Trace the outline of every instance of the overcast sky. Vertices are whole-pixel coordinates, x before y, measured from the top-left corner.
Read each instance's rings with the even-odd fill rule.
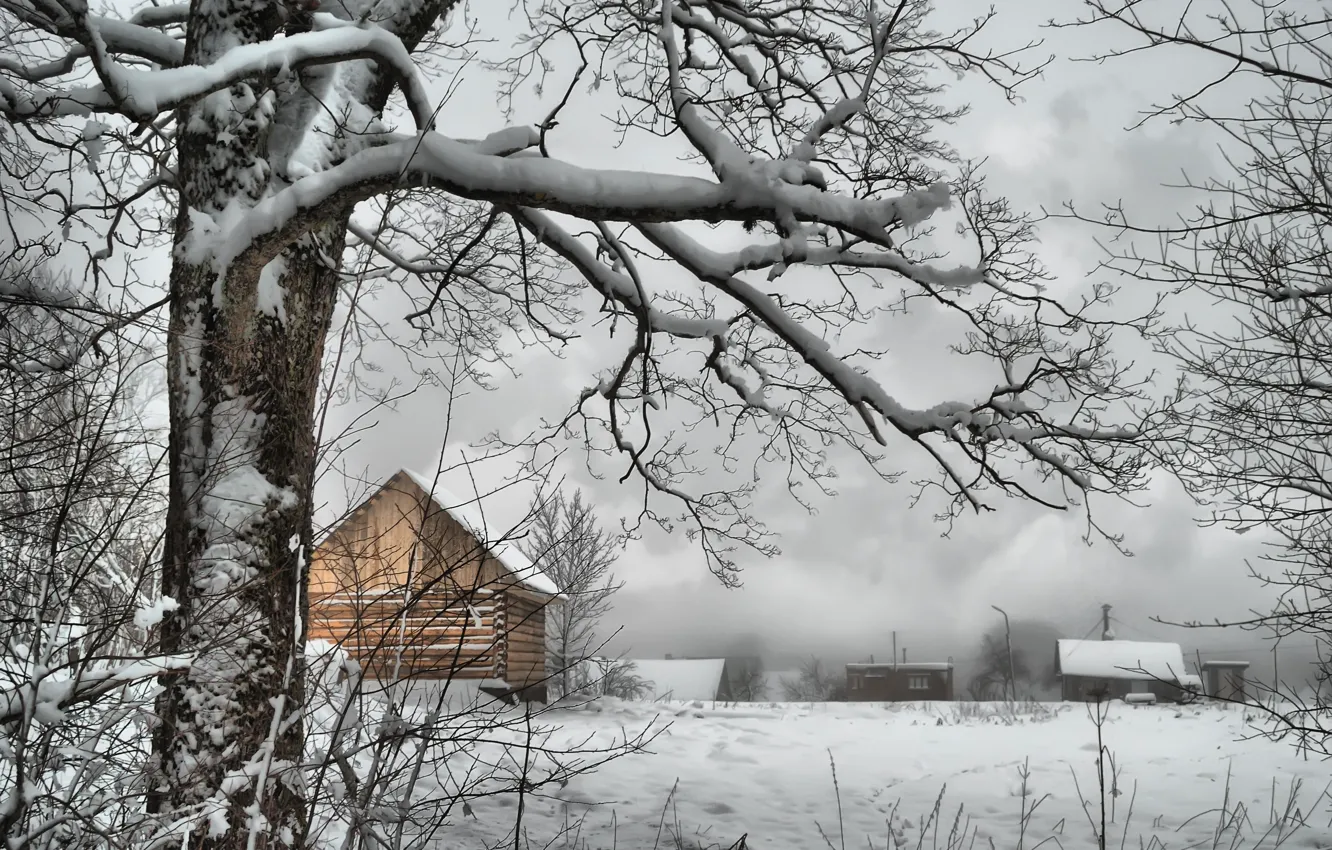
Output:
[[[1164,637],[1172,630],[1149,620],[1232,617],[1263,605],[1264,591],[1248,576],[1245,560],[1260,552],[1258,536],[1195,527],[1196,509],[1173,482],[1160,477],[1145,497],[1151,507],[1102,504],[1101,523],[1124,535],[1130,559],[1104,543],[1084,544],[1085,518],[1006,501],[995,515],[962,517],[945,539],[926,508],[910,510],[911,486],[885,484],[843,458],[837,497],[816,499],[812,516],[770,483],[757,495],[765,521],[779,533],[780,557],[744,559],[743,589],[725,590],[707,571],[703,556],[679,534],[648,533],[625,549],[617,570],[626,583],[606,626],[623,629],[613,646],[636,655],[699,652],[754,634],[775,652],[886,653],[894,630],[900,644],[927,647],[932,654],[966,655],[1002,605],[1013,617],[1049,620],[1074,637],[1095,626],[1102,602],[1114,605],[1121,638]],[[1210,72],[1196,57],[1153,55],[1104,65],[1078,64],[1060,58],[1024,90],[1025,102],[1008,105],[994,90],[967,81],[952,96],[970,98],[974,110],[952,136],[965,155],[988,156],[991,184],[1021,209],[1055,208],[1070,198],[1086,209],[1121,197],[1165,220],[1188,201],[1160,184],[1216,168],[1213,144],[1196,130],[1159,122],[1131,134],[1125,129],[1146,106]],[[514,356],[521,377],[500,379],[494,392],[472,389],[452,399],[451,454],[496,427],[513,437],[564,411],[619,346],[607,344],[604,329],[590,328],[561,360],[535,349]],[[376,424],[346,456],[378,479],[403,466],[432,471],[438,460],[450,403],[447,392],[429,388],[374,416]],[[931,354],[950,329],[937,315],[922,312],[871,330],[892,352],[885,365],[890,391],[908,404],[931,404],[967,381],[939,366]],[[685,168],[665,149],[645,143],[614,149],[599,114],[613,108],[608,96],[579,99],[552,139],[556,155],[586,164],[670,170]],[[1027,2],[1003,10],[989,37],[997,46],[1046,37],[1046,54],[1085,55],[1113,44],[1113,31],[1042,31],[1040,22],[1075,9],[1071,2]],[[1057,275],[1056,292],[1076,293],[1102,255],[1087,228],[1052,224],[1043,229],[1042,259]],[[506,123],[495,109],[490,77],[469,69],[440,126],[464,126],[476,137]],[[559,469],[589,493],[608,525],[633,514],[641,489],[588,475],[574,446]],[[516,486],[486,503],[492,517],[519,516],[531,490]],[[1230,632],[1185,637],[1190,646],[1239,651],[1253,639]],[[482,491],[493,488],[506,470],[496,465],[473,470]],[[513,117],[518,124],[538,121],[545,111],[531,106]],[[976,4],[947,4],[958,14],[980,11]],[[345,423],[355,408],[339,408],[332,419]],[[1125,293],[1125,303],[1151,295],[1138,289]],[[898,443],[888,448],[892,458],[912,451]],[[920,468],[916,457],[903,457],[904,468]],[[470,486],[453,476],[454,490]]]
[[[736,641],[759,640],[771,652],[886,656],[895,630],[900,645],[923,648],[912,656],[966,656],[1002,606],[1014,617],[1047,620],[1075,638],[1095,627],[1102,603],[1113,604],[1121,638],[1160,638],[1172,631],[1150,620],[1236,617],[1266,604],[1265,591],[1247,574],[1246,560],[1260,553],[1259,535],[1195,527],[1198,508],[1166,477],[1154,481],[1143,508],[1104,502],[1099,522],[1122,535],[1133,557],[1125,557],[1103,542],[1085,544],[1086,518],[1004,500],[996,514],[962,516],[945,539],[928,506],[909,509],[913,487],[879,481],[849,458],[838,457],[837,496],[815,499],[811,515],[786,495],[779,482],[764,482],[755,498],[763,519],[778,535],[781,556],[742,558],[743,588],[727,590],[708,572],[703,555],[680,534],[649,531],[625,548],[616,571],[626,583],[605,626],[620,630],[612,647],[636,655],[713,652]],[[1007,5],[987,30],[990,44],[1004,48],[1046,38],[1034,56],[1058,55],[1043,77],[1023,86],[1024,103],[1007,104],[996,90],[971,79],[956,84],[949,98],[971,102],[973,113],[949,134],[965,156],[988,157],[989,184],[1021,210],[1055,209],[1069,199],[1086,209],[1121,199],[1164,222],[1189,199],[1160,184],[1216,170],[1215,144],[1195,129],[1156,122],[1131,134],[1125,130],[1149,104],[1214,73],[1197,55],[1150,54],[1102,65],[1068,61],[1120,43],[1114,30],[1042,30],[1041,22],[1078,11],[1068,0],[1030,0]],[[390,410],[375,410],[342,456],[347,466],[380,481],[402,467],[433,472],[447,435],[454,463],[468,445],[496,428],[513,438],[562,413],[622,348],[601,326],[582,328],[584,336],[558,360],[539,348],[513,351],[514,377],[497,376],[495,390],[422,388]],[[986,375],[959,370],[938,355],[957,327],[936,312],[922,311],[865,329],[872,342],[891,350],[876,374],[904,404],[925,406],[985,389]],[[671,144],[640,139],[618,148],[603,116],[615,106],[608,86],[599,96],[580,92],[551,137],[552,154],[589,166],[687,171]],[[549,105],[529,96],[509,121],[496,107],[495,79],[473,61],[461,70],[437,125],[446,133],[474,138],[512,123],[537,123]],[[1041,260],[1056,274],[1052,292],[1069,297],[1099,278],[1088,276],[1102,256],[1089,228],[1049,223],[1042,230]],[[635,514],[642,488],[588,475],[577,446],[571,446],[558,470],[590,495],[608,526]],[[520,484],[486,500],[486,511],[501,527],[523,515],[532,488]],[[1233,631],[1184,636],[1188,645],[1236,654],[1254,641]],[[481,493],[500,488],[509,469],[492,463],[471,469]],[[894,442],[886,451],[904,470],[926,469],[916,449]],[[364,405],[349,404],[331,410],[328,430],[335,433],[364,413]],[[488,34],[502,40],[508,4],[486,4]],[[138,260],[143,275],[165,281],[168,258],[165,251]],[[342,485],[327,477],[318,496],[334,510],[344,502]],[[955,19],[981,14],[989,3],[942,3]],[[1125,310],[1153,296],[1138,286],[1123,293]],[[473,482],[455,475],[446,481],[453,490],[470,490]],[[399,316],[384,315],[392,330],[407,331]],[[387,377],[402,368],[399,360],[386,356]]]

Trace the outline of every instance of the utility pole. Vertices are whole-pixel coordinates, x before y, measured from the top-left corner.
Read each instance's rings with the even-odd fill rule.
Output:
[[[905,664],[907,663],[907,648],[903,646],[902,651],[902,663]]]
[[[1016,701],[1017,696],[1015,674],[1015,665],[1011,640],[1011,630],[1009,618],[1005,610],[993,604],[991,607],[1003,616],[1005,625],[1005,649],[1007,657],[1008,671],[1007,686],[1011,691],[1013,700]]]
[[[1280,639],[1280,635],[1277,629],[1273,626],[1274,638],[1272,648],[1273,670],[1273,692],[1275,695],[1280,687],[1278,651]]]
[[[1101,639],[1102,641],[1113,640],[1115,636],[1110,624],[1110,613],[1112,606],[1108,604],[1102,604],[1102,619],[1103,629]]]
[[[897,641],[896,632],[895,629],[892,633],[893,666],[896,671],[897,665]]]

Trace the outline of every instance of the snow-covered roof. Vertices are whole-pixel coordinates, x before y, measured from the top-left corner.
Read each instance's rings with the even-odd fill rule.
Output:
[[[1058,670],[1063,675],[1068,675],[1112,679],[1175,681],[1187,672],[1179,644],[1159,642],[1080,640],[1057,640]]]
[[[543,594],[559,596],[560,592],[555,583],[547,576],[513,543],[502,539],[506,535],[502,532],[493,533],[481,507],[479,498],[469,499],[459,498],[437,482],[410,470],[402,469],[399,474],[405,475],[416,485],[429,495],[434,505],[446,512],[480,543],[486,546],[490,554],[527,588]]]
[[[715,700],[721,683],[725,665],[725,659],[650,659],[632,661],[638,675],[650,684],[651,698],[655,700],[702,701]]]
[[[1211,659],[1201,662],[1204,668],[1214,667],[1223,668],[1248,668],[1251,663],[1247,661],[1229,660],[1216,660]]]
[[[938,671],[951,670],[955,666],[950,662],[902,662],[898,663],[888,662],[856,662],[846,664],[847,669],[851,670],[880,669],[892,669],[911,672]]]

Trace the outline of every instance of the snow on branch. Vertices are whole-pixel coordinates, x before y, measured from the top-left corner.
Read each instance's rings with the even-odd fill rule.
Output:
[[[22,92],[0,77],[0,110],[13,120],[114,113],[145,121],[225,89],[235,83],[259,77],[286,75],[305,67],[357,59],[371,59],[390,69],[403,91],[418,129],[430,126],[433,109],[411,55],[397,37],[378,27],[340,25],[272,41],[234,47],[210,64],[142,71],[113,64],[116,91],[109,91],[106,84],[55,90]]]
[[[918,284],[946,288],[965,289],[979,284],[996,285],[982,267],[965,265],[942,269],[927,263],[910,260],[897,250],[857,251],[854,244],[807,247],[802,257],[793,257],[783,243],[762,243],[750,245],[736,251],[722,252],[711,249],[695,240],[688,240],[690,253],[700,266],[708,269],[710,277],[730,277],[743,271],[772,269],[774,278],[788,262],[811,266],[840,266],[852,268],[893,271]],[[688,238],[676,233],[680,241]]]
[[[187,21],[190,10],[190,4],[169,4],[165,5],[150,5],[136,11],[128,23],[143,27],[163,27],[176,24],[183,24]]]
[[[191,664],[194,657],[186,655],[171,655],[136,659],[121,665],[100,670],[82,671],[77,677],[68,679],[42,678],[13,687],[0,690],[0,725],[22,719],[27,711],[42,712],[52,715],[71,705],[96,699],[126,684],[164,674],[186,670]]]
[[[673,226],[662,224],[642,224],[638,229],[657,247],[685,269],[734,298],[791,347],[853,406],[879,443],[886,443],[869,411],[876,412],[901,433],[915,440],[928,433],[943,433],[955,437],[957,429],[979,429],[979,435],[988,440],[1019,442],[1030,450],[1032,441],[1057,436],[1074,436],[1090,440],[1129,439],[1133,434],[1121,429],[1082,429],[1069,426],[1045,426],[1021,427],[1010,423],[989,401],[979,404],[942,403],[926,410],[912,410],[901,405],[875,381],[829,349],[829,345],[790,316],[773,299],[750,284],[731,275],[725,264],[708,261],[716,258]],[[1047,462],[1054,462],[1049,453],[1041,452],[1039,458]],[[1087,486],[1081,476],[1070,475],[1079,486]],[[1071,469],[1061,462],[1055,466],[1068,474]]]
[[[373,196],[412,186],[430,187],[473,200],[545,210],[593,221],[659,222],[776,220],[779,216],[800,222],[829,225],[878,245],[894,247],[888,227],[917,225],[950,204],[948,187],[942,184],[884,199],[852,198],[762,175],[766,162],[751,163],[744,173],[734,171],[720,182],[694,177],[633,171],[589,169],[552,159],[489,154],[482,148],[429,131],[419,136],[360,151],[338,165],[301,180],[259,202],[238,220],[201,227],[192,239],[192,249],[212,254],[219,268],[225,268],[241,254],[254,250],[266,262],[275,246],[289,244],[316,223],[312,215],[333,215]]]
[[[23,3],[4,3],[3,8],[19,20],[59,37],[79,42],[61,62],[67,62],[71,68],[74,60],[88,55],[86,46],[81,43],[94,31],[108,53],[139,58],[167,66],[175,66],[184,60],[184,43],[138,20],[138,15],[128,22],[114,18],[95,15],[83,15],[84,26],[80,27],[66,14],[56,18],[43,14]],[[0,69],[9,70],[14,67],[13,60],[6,60]]]
[[[55,281],[43,272],[26,272],[0,268],[0,307],[16,306],[38,309],[61,319],[61,324],[76,332],[67,339],[54,339],[48,345],[25,347],[0,347],[0,371],[31,374],[59,372],[69,369],[90,353],[102,354],[102,342],[160,309],[169,302],[168,296],[137,309],[118,311],[99,303],[80,289]]]
[[[606,298],[624,305],[632,312],[640,316],[649,332],[659,332],[682,338],[703,339],[725,335],[727,323],[719,320],[703,320],[662,312],[653,307],[629,275],[614,270],[597,259],[587,247],[565,231],[554,219],[540,211],[527,208],[517,208],[513,213],[515,219],[548,247],[572,265]]]

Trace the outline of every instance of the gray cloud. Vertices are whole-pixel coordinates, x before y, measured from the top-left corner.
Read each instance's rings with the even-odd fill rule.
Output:
[[[1002,604],[1014,617],[1047,620],[1076,637],[1094,626],[1101,602],[1113,603],[1118,617],[1141,637],[1170,633],[1150,616],[1180,619],[1236,616],[1262,604],[1263,594],[1246,574],[1244,559],[1260,554],[1261,540],[1194,525],[1197,509],[1173,482],[1156,480],[1143,509],[1104,500],[1097,516],[1107,529],[1122,532],[1135,557],[1125,558],[1104,542],[1085,545],[1086,519],[1004,499],[995,514],[963,516],[945,538],[929,503],[910,510],[911,484],[886,485],[840,455],[836,498],[814,498],[815,514],[807,514],[771,479],[757,493],[757,507],[780,538],[783,554],[770,561],[746,560],[743,589],[726,591],[707,573],[701,554],[680,535],[648,530],[626,549],[617,569],[628,582],[607,625],[624,628],[613,645],[646,654],[705,652],[756,635],[775,653],[886,654],[894,629],[903,643],[936,654],[963,654],[996,616],[989,606]],[[1153,58],[1105,67],[1061,62],[1025,90],[1027,102],[1014,106],[996,102],[993,92],[968,84],[961,89],[977,106],[956,133],[972,154],[990,156],[991,185],[1023,209],[1054,208],[1072,198],[1084,207],[1131,197],[1134,209],[1165,219],[1188,203],[1179,192],[1161,187],[1185,169],[1204,171],[1216,163],[1209,140],[1196,129],[1162,124],[1132,135],[1123,129],[1149,101],[1163,97],[1162,78],[1185,86],[1194,70]],[[624,344],[592,327],[561,361],[535,350],[516,354],[513,364],[521,376],[501,379],[494,393],[472,389],[455,401],[450,442],[462,445],[497,427],[514,437],[543,417],[557,416]],[[905,404],[931,404],[954,394],[968,396],[992,379],[984,369],[960,368],[939,353],[957,327],[956,319],[925,309],[879,320],[862,334],[890,350],[876,370]],[[400,466],[429,468],[441,450],[449,398],[439,388],[426,388],[385,414],[348,456],[381,478]],[[1101,259],[1090,229],[1052,221],[1042,231],[1042,258],[1058,275],[1057,293],[1074,296]],[[584,162],[675,170],[682,167],[660,143],[614,150],[585,144],[595,133],[589,129],[577,138],[554,136],[558,152]],[[633,516],[642,489],[589,475],[574,446],[561,470],[590,493],[608,522]],[[887,449],[891,465],[918,474],[926,465],[915,449],[895,442]],[[1054,50],[1086,53],[1106,42],[1073,33],[1051,34]],[[528,493],[516,487],[493,501],[493,511],[517,519]],[[1023,26],[1060,10],[1050,3],[1022,5]],[[585,104],[564,125],[593,127],[599,109]],[[1129,289],[1121,302],[1127,309],[1155,293]],[[483,490],[502,478],[502,467],[480,471]],[[353,409],[339,409],[334,417],[345,422]]]

